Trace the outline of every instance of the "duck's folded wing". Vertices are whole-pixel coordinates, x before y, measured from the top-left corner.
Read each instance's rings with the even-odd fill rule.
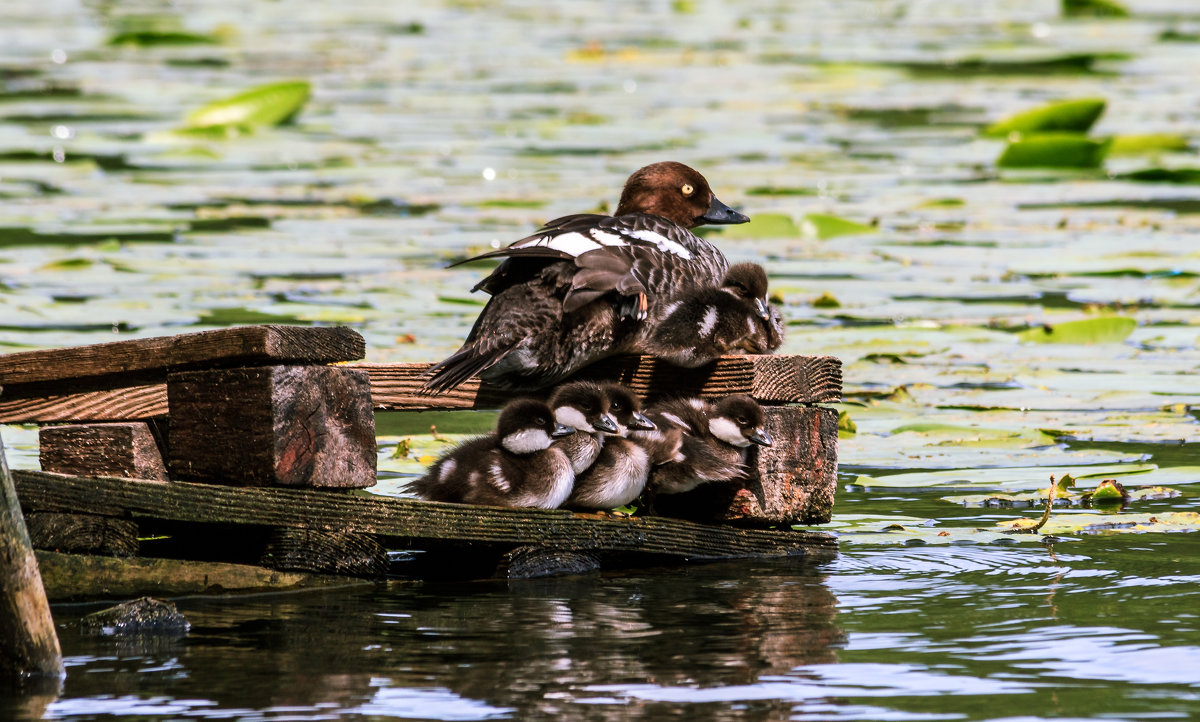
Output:
[[[527,276],[513,265],[538,267],[537,261],[571,261],[577,269],[563,310],[574,310],[611,291],[644,304],[644,298],[681,270],[694,256],[687,246],[691,235],[689,231],[659,217],[647,214],[633,214],[616,217],[592,214],[578,214],[553,220],[537,233],[515,242],[508,247],[476,256],[452,265],[488,258],[505,258],[504,262],[473,289],[493,294]]]

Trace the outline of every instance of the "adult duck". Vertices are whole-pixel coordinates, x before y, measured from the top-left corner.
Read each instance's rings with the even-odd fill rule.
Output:
[[[493,295],[458,351],[432,368],[424,388],[431,393],[447,392],[476,374],[492,384],[510,388],[545,387],[604,357],[630,350],[651,307],[670,302],[676,295],[701,286],[720,286],[729,264],[718,248],[690,231],[701,224],[736,224],[750,220],[717,199],[705,178],[696,170],[677,162],[659,162],[638,170],[626,181],[615,215],[577,214],[550,221],[540,231],[503,249],[467,259],[504,258],[494,271],[473,288]]]

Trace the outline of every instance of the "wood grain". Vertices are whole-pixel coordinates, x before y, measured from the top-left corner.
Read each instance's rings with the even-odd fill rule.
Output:
[[[832,356],[746,355],[723,357],[712,365],[695,369],[676,367],[649,356],[625,356],[604,360],[577,374],[575,378],[618,381],[643,397],[664,394],[716,397],[739,393],[748,394],[763,402],[816,404],[841,401],[842,373],[840,360]],[[473,379],[445,394],[436,396],[422,395],[421,388],[431,363],[356,363],[349,366],[367,370],[371,377],[373,403],[378,410],[487,409],[501,406],[515,395],[547,396],[547,391],[526,393],[499,389]]]
[[[142,596],[175,596],[184,594],[279,591],[318,587],[343,586],[354,582],[345,578],[286,572],[247,565],[148,558],[121,559],[40,551],[35,554],[43,576],[47,596],[54,601],[107,598],[126,599]]]
[[[51,382],[134,372],[165,372],[172,369],[280,363],[323,363],[358,360],[365,356],[365,342],[360,334],[348,328],[319,328],[265,325],[240,327],[59,349],[31,351],[0,355],[0,385],[11,386],[30,383]]]
[[[92,513],[118,517],[279,527],[374,534],[389,538],[395,548],[411,548],[450,541],[543,546],[554,548],[658,555],[678,559],[714,559],[813,554],[827,556],[836,552],[836,539],[826,534],[795,531],[773,531],[702,525],[676,519],[652,518],[617,519],[573,514],[562,510],[509,509],[417,501],[355,493],[274,488],[242,488],[201,484],[78,477],[31,471],[17,471],[13,473],[22,505],[29,510],[66,512],[86,508]]]
[[[147,422],[135,422],[69,425],[45,427],[40,430],[39,439],[40,467],[45,471],[93,476],[97,475],[165,480],[169,477],[160,451]]]
[[[842,366],[838,358],[827,356],[725,356],[710,368],[682,369],[640,356],[613,358],[586,370],[580,377],[620,380],[640,394],[671,393],[716,397],[734,393],[747,393],[766,403],[832,403],[842,399]],[[80,422],[143,419],[165,416],[168,412],[165,384],[144,384],[120,388],[67,390],[47,397],[38,385],[15,386],[0,401],[0,423]],[[353,363],[345,366],[365,370],[370,376],[371,394],[375,410],[442,410],[499,408],[517,393],[483,385],[475,378],[452,391],[435,397],[419,393],[430,363]],[[521,395],[546,396],[546,392]]]
[[[346,367],[276,365],[247,368],[173,372],[168,377],[170,431],[168,456],[173,477],[188,480],[249,485],[274,485],[308,487],[362,488],[376,484],[376,447],[374,415],[371,409],[367,373]]]

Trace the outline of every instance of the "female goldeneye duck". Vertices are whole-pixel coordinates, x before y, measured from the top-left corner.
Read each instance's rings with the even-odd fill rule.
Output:
[[[678,366],[695,367],[709,363],[722,355],[744,353],[769,353],[779,348],[783,339],[782,315],[767,303],[767,274],[759,264],[742,263],[731,266],[719,286],[706,286],[680,294],[647,324],[635,350],[662,358]]]
[[[729,264],[717,248],[688,230],[702,224],[744,223],[750,219],[719,201],[700,172],[677,162],[661,162],[640,169],[627,180],[614,216],[578,214],[549,221],[539,232],[502,249],[469,259],[503,257],[496,269],[472,289],[493,294],[459,350],[432,368],[424,387],[427,392],[446,392],[475,375],[501,387],[540,387],[553,384],[596,360],[630,350],[640,324],[660,305],[689,289],[719,284]]]
[[[441,457],[424,475],[407,486],[407,490],[426,500],[511,507],[557,508],[569,497],[574,481],[574,473],[569,459],[564,451],[554,446],[554,440],[573,433],[575,429],[556,423],[550,406],[537,400],[521,399],[508,404],[501,413],[494,433],[465,442]]]
[[[746,477],[747,448],[752,445],[769,446],[774,442],[764,427],[765,415],[760,405],[749,396],[733,395],[722,399],[715,404],[701,399],[674,399],[655,404],[647,414],[659,426],[659,435],[676,428],[684,435],[678,457],[655,468],[648,481],[646,490],[652,504],[653,496],[687,492],[704,483],[739,480]],[[630,435],[636,440],[659,443],[656,432],[640,432]]]
[[[611,509],[631,503],[642,493],[652,467],[675,457],[678,452],[682,438],[680,434],[668,434],[663,441],[652,444],[640,444],[623,437],[634,431],[652,431],[656,429],[655,424],[640,412],[640,402],[634,394],[619,384],[610,383],[601,385],[609,399],[610,409],[622,431],[621,435],[606,439],[595,462],[588,468],[576,476],[574,490],[564,506],[576,509],[598,510]]]

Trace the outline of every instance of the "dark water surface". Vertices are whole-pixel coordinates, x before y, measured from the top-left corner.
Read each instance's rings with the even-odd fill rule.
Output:
[[[774,0],[324,2],[320,0],[4,0],[0,5],[0,349],[23,351],[263,322],[352,326],[366,337],[369,361],[436,360],[455,350],[482,304],[467,292],[487,268],[444,269],[449,261],[525,236],[554,216],[612,206],[628,173],[649,162],[675,158],[701,169],[722,199],[757,220],[711,235],[731,260],[763,262],[789,325],[784,352],[833,354],[845,361],[846,411],[857,430],[840,438],[841,482],[833,522],[842,554],[829,564],[739,562],[515,584],[394,583],[284,596],[177,600],[195,626],[189,638],[150,644],[81,638],[76,620],[93,607],[56,606],[69,673],[61,695],[0,701],[0,717],[179,719],[612,719],[665,717],[830,720],[1200,719],[1200,198],[1196,183],[1133,182],[1129,172],[1200,167],[1200,8],[1168,0],[1132,0],[1130,19],[1064,18],[1051,0],[778,2]],[[1096,170],[1004,170],[995,164],[1007,141],[980,135],[986,124],[1050,100],[1092,97],[1108,101],[1091,138],[1126,137]],[[314,93],[293,123],[231,138],[177,132],[191,110],[261,83],[309,80]],[[486,415],[380,416],[380,494],[392,494],[445,448],[428,426],[451,438],[489,425]],[[1039,515],[1029,500],[1066,473],[1084,490],[1113,477],[1141,497],[1121,511],[1059,505],[1041,534],[1007,535],[999,525]],[[1134,319],[1129,334],[1091,343],[1036,343],[1020,331],[1109,316]],[[3,427],[13,467],[37,468],[36,428]],[[823,214],[855,221],[854,231],[835,236]],[[1148,133],[1173,139],[1156,148],[1127,141]]]

